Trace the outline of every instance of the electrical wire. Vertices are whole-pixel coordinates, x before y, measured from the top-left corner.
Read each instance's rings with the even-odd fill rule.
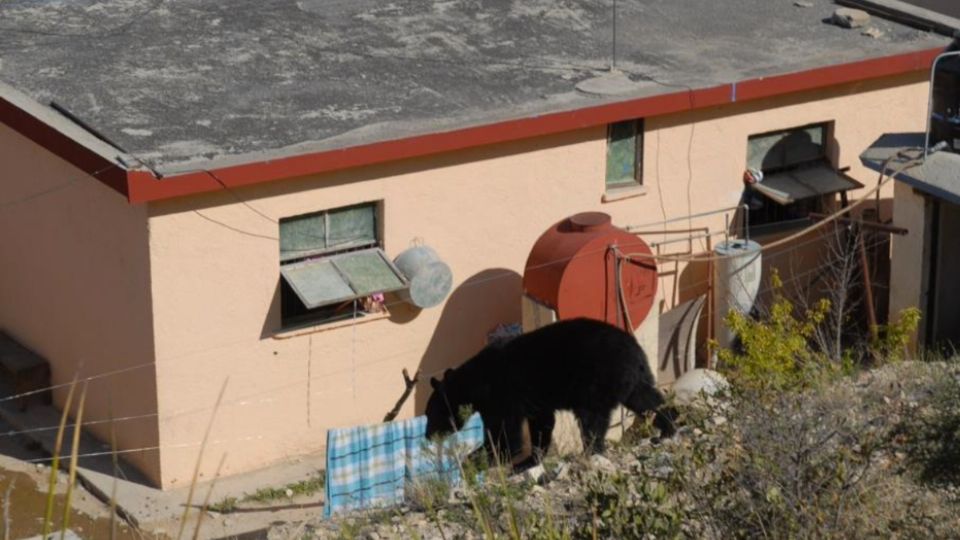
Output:
[[[307,379],[265,389],[222,402],[222,406],[241,406],[260,405],[275,402],[273,398],[251,401],[251,398],[266,395],[274,395],[286,390],[354,371],[358,368],[366,368],[419,351],[423,347],[414,347],[386,356],[377,358],[367,362],[357,363],[339,370],[325,372]],[[187,415],[199,414],[210,411],[211,407],[205,407],[185,409],[164,414],[150,413],[104,420],[91,420],[83,422],[83,426],[97,425],[160,417],[164,422]],[[794,273],[788,278],[782,280],[783,286],[794,283],[811,274],[822,270],[833,264],[835,260],[822,261],[818,266],[799,273]],[[0,437],[6,437],[55,430],[60,426],[47,426],[0,433]],[[10,400],[59,387],[68,386],[73,383],[69,383],[4,398],[4,400]],[[119,370],[79,380],[78,383],[114,375],[127,370]],[[433,371],[421,373],[421,377],[425,379],[444,373],[445,367]],[[771,285],[758,290],[758,298],[776,289]],[[881,238],[867,246],[868,250],[883,244],[888,240]],[[804,246],[800,245],[789,251],[777,253],[773,256],[781,256],[794,251]],[[706,281],[686,286],[682,290],[690,290]],[[627,324],[632,328],[632,323],[627,312]],[[626,306],[625,298],[621,298],[622,305]],[[307,391],[312,395],[319,395],[319,392],[311,392]]]

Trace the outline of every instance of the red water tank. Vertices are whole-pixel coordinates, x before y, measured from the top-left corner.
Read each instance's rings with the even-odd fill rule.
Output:
[[[530,297],[556,310],[560,319],[587,317],[625,327],[625,318],[618,312],[615,247],[623,254],[652,254],[649,246],[637,236],[613,226],[609,215],[597,211],[577,214],[554,225],[537,240],[528,258],[523,278],[524,291]],[[654,302],[657,285],[657,269],[654,259],[641,258],[632,260],[623,260],[621,264],[621,280],[633,330],[640,326],[649,313]]]

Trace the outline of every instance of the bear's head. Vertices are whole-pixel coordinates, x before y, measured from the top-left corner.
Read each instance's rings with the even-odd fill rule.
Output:
[[[431,377],[430,381],[433,391],[427,402],[425,413],[427,418],[426,437],[431,438],[437,435],[446,435],[462,428],[465,421],[459,413],[462,403],[458,393],[455,389],[454,370],[446,369],[443,381]]]

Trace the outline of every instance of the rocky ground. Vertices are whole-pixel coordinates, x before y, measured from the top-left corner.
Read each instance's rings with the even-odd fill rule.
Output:
[[[336,518],[274,524],[267,538],[415,538],[449,540],[459,538],[572,538],[793,536],[800,537],[960,537],[959,497],[956,480],[960,479],[960,369],[958,363],[913,363],[896,364],[841,378],[816,388],[765,398],[729,397],[686,409],[685,424],[674,438],[659,442],[643,436],[642,427],[626,441],[614,445],[602,456],[550,456],[542,467],[509,478],[490,469],[483,484],[450,490],[437,486],[412,487],[409,505]]]

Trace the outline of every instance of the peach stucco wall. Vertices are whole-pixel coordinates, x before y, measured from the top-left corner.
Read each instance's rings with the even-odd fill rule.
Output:
[[[836,163],[868,186],[876,176],[860,166],[857,155],[883,132],[922,129],[927,86],[920,75],[647,120],[644,154],[645,195],[602,204],[606,129],[598,127],[522,142],[388,164],[149,205],[149,234],[160,433],[162,482],[165,487],[187,484],[219,388],[229,378],[224,399],[217,413],[203,469],[208,475],[225,451],[227,474],[260,467],[288,457],[323,449],[326,428],[378,422],[402,392],[401,368],[432,373],[459,363],[482,346],[486,334],[495,324],[520,321],[520,277],[528,251],[540,233],[557,220],[578,211],[599,210],[612,214],[618,225],[638,225],[734,205],[739,201],[748,135],[823,121],[834,121]],[[300,333],[279,334],[278,218],[373,200],[383,201],[384,245],[393,257],[419,238],[436,250],[454,272],[454,292],[443,306],[418,312],[401,305],[393,306],[393,317],[349,325],[320,327]],[[678,268],[677,298],[703,292],[703,268]],[[428,392],[422,384],[402,412],[407,417],[423,406]],[[672,277],[661,279],[667,309],[674,303]],[[723,215],[688,223],[722,230]],[[242,199],[258,211],[237,202]]]
[[[94,423],[87,427],[104,440],[109,440],[107,418],[114,417],[118,444],[125,449],[156,448],[158,440],[151,312],[147,209],[129,205],[117,193],[7,127],[0,124],[0,316],[0,328],[51,362],[53,384],[69,383],[74,377],[98,377],[89,382],[84,418]],[[158,452],[153,450],[123,454],[156,482],[160,479]],[[55,391],[55,401],[62,407],[66,388]],[[121,374],[101,375],[130,368]]]

